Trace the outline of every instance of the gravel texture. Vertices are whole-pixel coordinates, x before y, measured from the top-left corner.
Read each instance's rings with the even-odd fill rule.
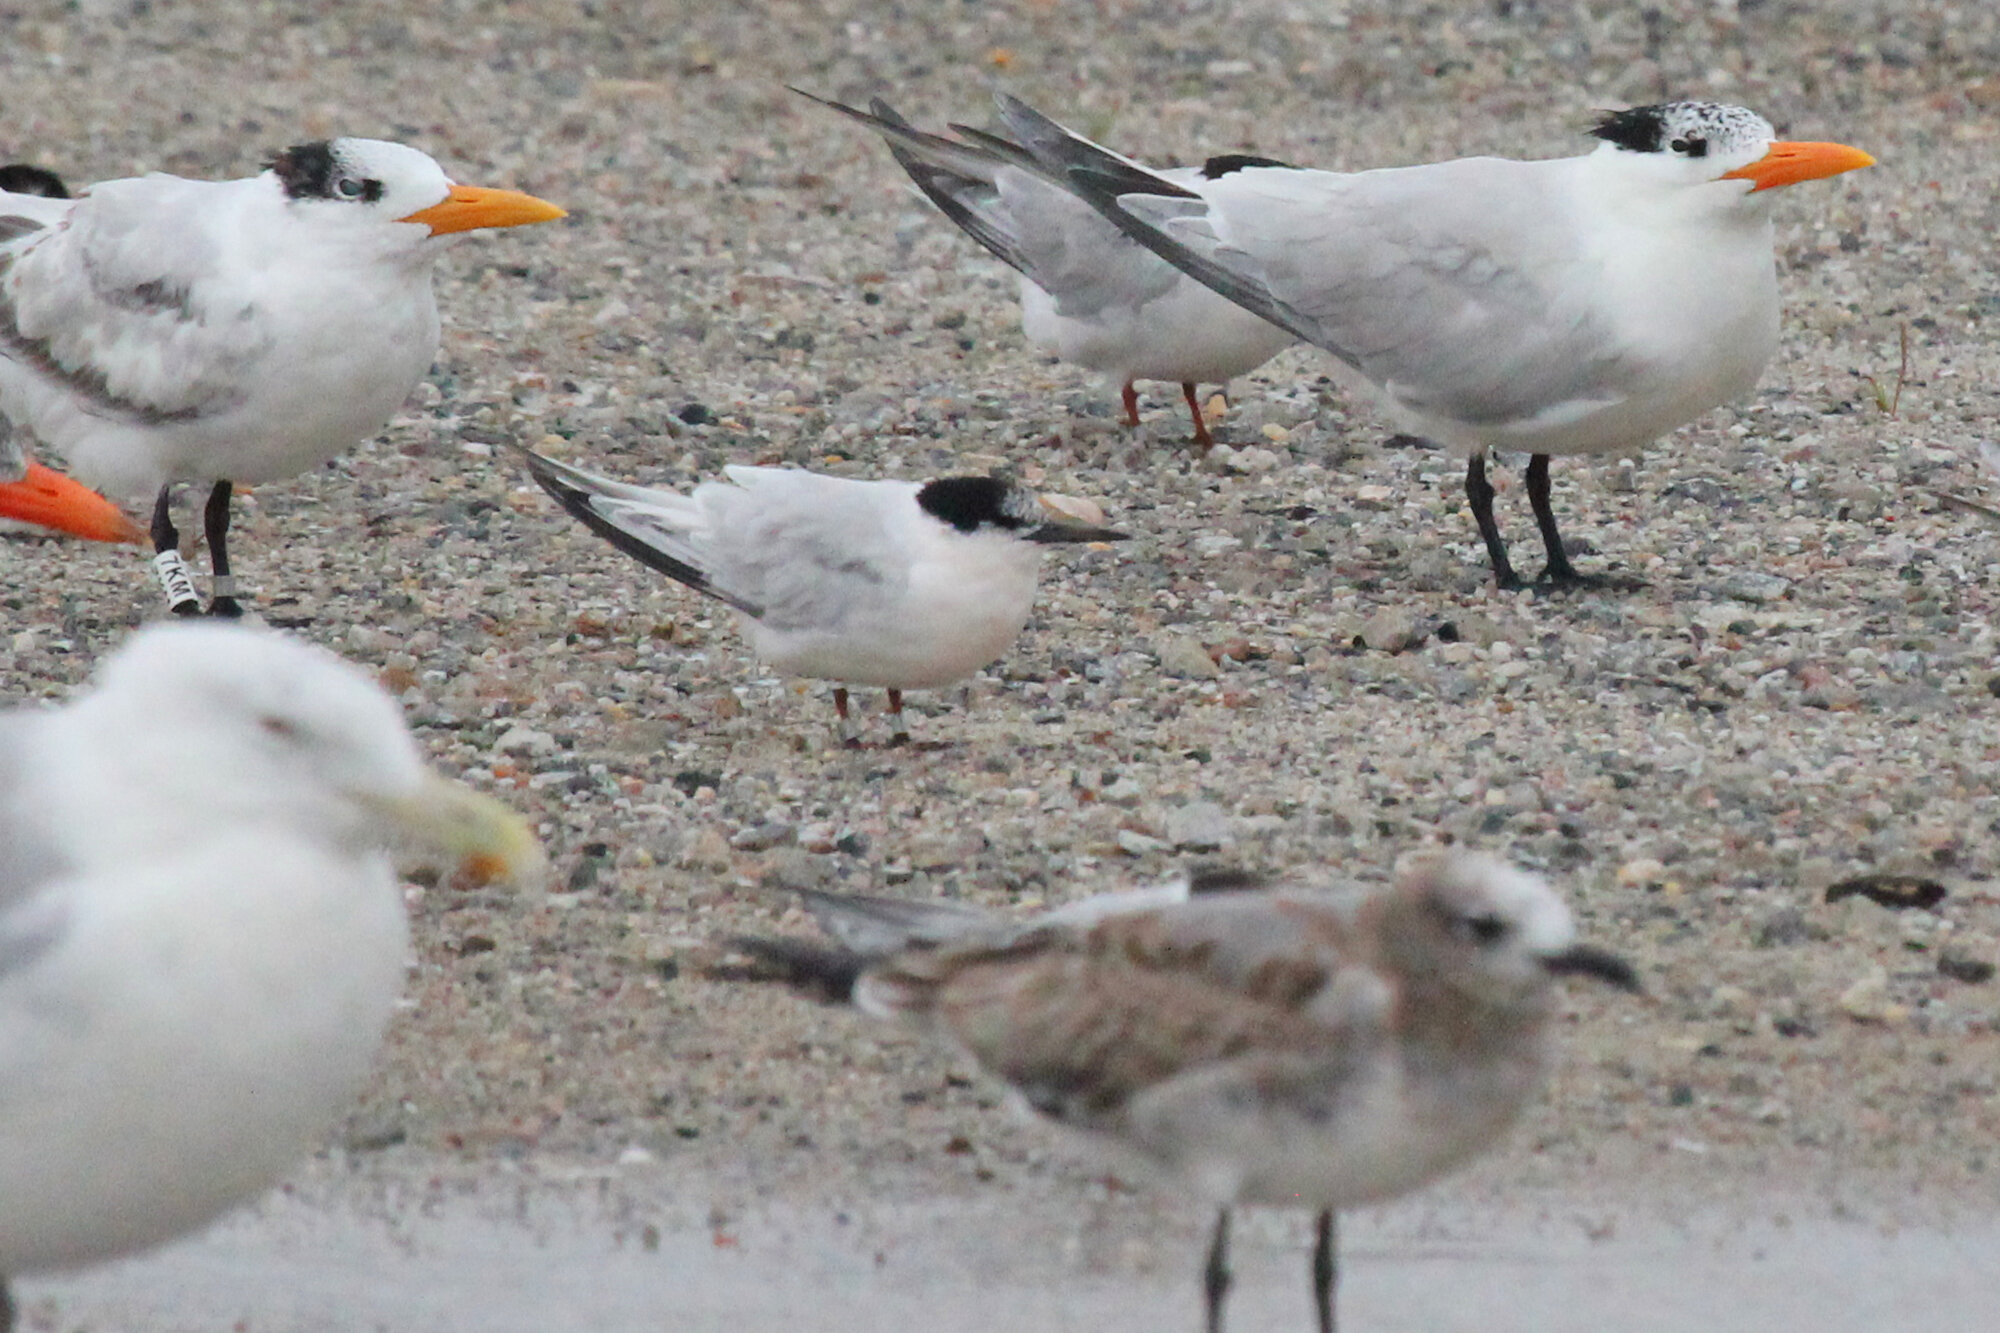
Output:
[[[721,933],[808,927],[776,889],[809,885],[1034,907],[1153,878],[1192,858],[1273,867],[1329,859],[1370,880],[1423,841],[1469,842],[1550,874],[1592,937],[1637,959],[1651,999],[1576,994],[1563,1069],[1521,1133],[1477,1175],[1489,1185],[1702,1190],[1751,1201],[1764,1187],[1992,1202],[2000,1124],[2000,812],[1994,627],[2000,533],[1931,491],[1981,492],[1973,452],[1999,419],[2000,10],[1974,3],[1387,4],[765,4],[75,4],[51,18],[6,12],[7,153],[88,181],[151,169],[239,176],[284,142],[348,132],[416,142],[464,181],[525,188],[571,208],[570,221],[467,243],[440,266],[446,339],[436,369],[385,434],[315,474],[243,498],[233,553],[258,609],[380,673],[440,766],[536,815],[558,869],[549,896],[413,889],[419,959],[381,1077],[345,1133],[360,1167],[394,1174],[522,1161],[628,1163],[735,1204],[889,1181],[918,1192],[1015,1190],[1026,1207],[1068,1208],[1085,1173],[948,1057],[791,998],[711,976]],[[1237,384],[1210,460],[1192,454],[1177,391],[1153,385],[1137,432],[1119,424],[1113,389],[1024,349],[1011,278],[913,194],[876,140],[785,91],[788,82],[849,101],[881,92],[921,123],[986,119],[985,88],[1006,88],[1095,138],[1155,162],[1240,150],[1335,167],[1577,151],[1592,109],[1686,93],[1748,103],[1792,135],[1865,146],[1880,167],[1788,191],[1777,209],[1786,338],[1760,389],[1624,462],[1558,460],[1556,504],[1585,567],[1641,574],[1637,593],[1494,593],[1451,458],[1401,441],[1298,349]],[[763,674],[717,607],[653,576],[562,517],[496,447],[511,439],[617,476],[684,486],[738,461],[908,477],[1008,465],[1041,487],[1094,497],[1137,541],[1058,557],[1018,649],[964,689],[912,697],[921,750],[845,752],[834,743],[828,687]],[[0,688],[9,702],[59,697],[135,624],[163,613],[136,552],[13,538],[0,543]],[[1825,890],[1856,875],[1893,873],[1941,883],[1942,902],[1908,911]],[[1512,459],[1498,510],[1528,569],[1541,561]]]

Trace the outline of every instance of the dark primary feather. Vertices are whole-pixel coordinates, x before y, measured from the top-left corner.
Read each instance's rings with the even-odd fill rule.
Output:
[[[864,954],[838,946],[821,944],[784,937],[737,936],[728,941],[729,947],[750,957],[763,979],[774,980],[831,1003],[850,1003],[857,980],[874,960]]]
[[[1124,175],[1109,175],[1086,168],[1073,168],[1068,179],[1075,193],[1125,234],[1203,285],[1264,319],[1354,365],[1353,357],[1339,349],[1326,346],[1317,324],[1258,284],[1247,282],[1145,220],[1128,213],[1118,200],[1123,194],[1187,195],[1178,189],[1130,188]]]
[[[763,615],[763,609],[714,586],[705,571],[662,550],[596,508],[598,496],[570,480],[561,466],[520,446],[515,446],[538,483],[572,516],[623,553],[693,589],[755,617]]]
[[[1277,159],[1246,154],[1227,154],[1208,157],[1201,169],[1201,175],[1206,179],[1218,179],[1234,172],[1252,168],[1272,168],[1294,170],[1300,169],[1293,164]]]
[[[1018,135],[1023,146],[1045,167],[1060,172],[1086,171],[1116,186],[1116,193],[1137,193],[1192,199],[1199,196],[1080,138],[1019,100],[1002,93],[997,98],[1006,125]]]

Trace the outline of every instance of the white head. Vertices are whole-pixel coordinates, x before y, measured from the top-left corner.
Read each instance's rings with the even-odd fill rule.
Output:
[[[1739,199],[1777,186],[1830,176],[1873,164],[1874,159],[1864,152],[1839,144],[1779,141],[1769,121],[1744,107],[1708,102],[1684,101],[1631,108],[1604,115],[1590,133],[1604,141],[1595,155],[1624,172],[1664,184],[1700,185],[1726,181],[1748,183],[1728,186]]]
[[[322,648],[276,633],[214,624],[153,626],[134,635],[97,673],[93,686],[50,731],[51,759],[67,771],[73,787],[104,813],[102,827],[83,831],[87,838],[146,846],[247,827],[275,830],[349,852],[383,846],[397,830],[412,834],[453,856],[478,857],[486,870],[523,868],[536,856],[525,826],[495,803],[435,777],[425,766],[393,700],[362,672]]]
[[[1382,935],[1384,953],[1391,966],[1417,984],[1441,986],[1479,1003],[1505,1009],[1538,1006],[1555,975],[1589,974],[1630,990],[1638,987],[1630,967],[1606,952],[1575,943],[1573,923],[1565,904],[1543,880],[1486,856],[1468,852],[1416,856],[1403,868],[1384,908]]]
[[[281,187],[286,204],[325,222],[363,221],[412,223],[428,231],[412,234],[413,241],[477,228],[508,227],[565,217],[561,208],[520,192],[455,185],[434,159],[416,149],[395,142],[351,137],[298,145],[279,152],[266,167]]]

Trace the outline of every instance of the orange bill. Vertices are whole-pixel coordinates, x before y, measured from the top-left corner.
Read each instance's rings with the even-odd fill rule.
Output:
[[[16,519],[96,541],[142,544],[147,540],[146,534],[110,501],[77,482],[38,463],[30,462],[23,480],[0,486],[0,518]]]
[[[1875,164],[1876,159],[1865,151],[1837,143],[1779,141],[1772,144],[1764,157],[1744,167],[1725,173],[1721,179],[1745,179],[1754,182],[1752,192],[1828,177]]]
[[[551,221],[568,216],[563,208],[519,191],[454,185],[445,201],[410,214],[399,220],[428,226],[435,235],[485,228],[502,228]]]

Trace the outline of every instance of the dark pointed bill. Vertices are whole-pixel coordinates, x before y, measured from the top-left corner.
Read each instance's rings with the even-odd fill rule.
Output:
[[[1606,950],[1586,944],[1576,944],[1559,953],[1542,957],[1542,962],[1548,972],[1557,976],[1584,976],[1591,977],[1632,993],[1643,993],[1643,988],[1635,970],[1629,962]]]

